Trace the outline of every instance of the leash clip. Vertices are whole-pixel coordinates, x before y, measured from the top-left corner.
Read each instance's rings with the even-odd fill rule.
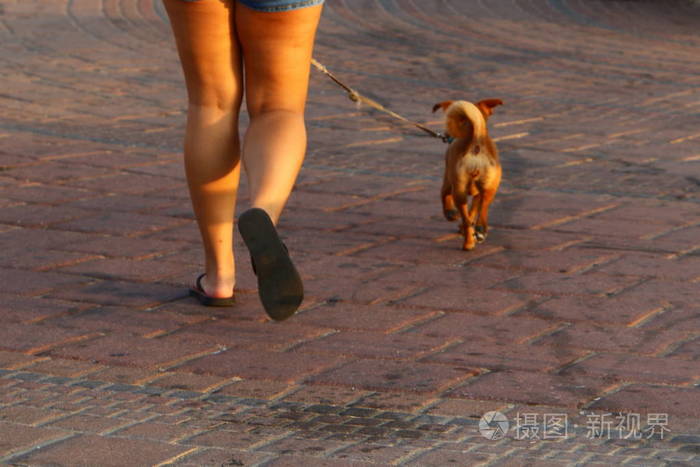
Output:
[[[449,144],[453,142],[455,140],[452,137],[444,133],[440,132],[436,132],[437,137],[439,137],[444,143]]]

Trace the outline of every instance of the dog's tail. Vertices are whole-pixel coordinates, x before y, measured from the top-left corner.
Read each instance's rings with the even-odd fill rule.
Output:
[[[486,121],[480,109],[475,105],[469,102],[461,100],[449,101],[434,105],[434,111],[442,107],[446,115],[446,130],[450,137],[457,138],[464,138],[469,137],[471,132],[469,126],[465,123],[469,121],[473,130],[473,145],[481,146],[488,135]]]

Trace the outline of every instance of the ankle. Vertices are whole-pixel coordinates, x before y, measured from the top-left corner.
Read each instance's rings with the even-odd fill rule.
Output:
[[[212,274],[213,275],[207,274],[202,279],[201,284],[204,291],[208,296],[219,298],[226,298],[232,296],[234,288],[235,282],[232,276],[226,278]]]
[[[284,202],[253,202],[251,208],[255,208],[263,210],[270,218],[273,223],[276,227],[283,208]]]

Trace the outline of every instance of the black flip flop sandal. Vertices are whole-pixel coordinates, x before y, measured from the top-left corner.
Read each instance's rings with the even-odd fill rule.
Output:
[[[196,298],[202,305],[214,307],[230,307],[235,305],[235,297],[233,296],[226,298],[218,298],[209,296],[205,293],[201,283],[202,278],[207,274],[202,274],[197,278],[195,287],[191,287],[189,291],[190,295]]]
[[[258,290],[261,301],[266,312],[273,320],[282,321],[293,315],[303,301],[303,286],[300,276],[290,258],[286,246],[282,243],[270,218],[264,210],[257,208],[252,208],[241,214],[238,220],[238,228],[246,245],[250,251],[253,268],[258,280]]]

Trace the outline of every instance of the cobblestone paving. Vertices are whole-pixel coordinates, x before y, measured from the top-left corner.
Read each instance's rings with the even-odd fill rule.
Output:
[[[409,118],[440,130],[440,117],[429,113],[435,101],[500,97],[505,103],[491,118],[491,131],[501,151],[505,177],[491,214],[492,234],[473,253],[462,252],[455,226],[442,221],[438,197],[443,144],[373,111],[355,106],[324,75],[313,73],[308,111],[310,151],[280,228],[303,274],[308,296],[299,314],[287,323],[270,323],[263,317],[246,255],[241,255],[237,283],[238,306],[232,311],[203,309],[186,296],[187,286],[203,267],[180,160],[185,114],[184,87],[162,4],[157,0],[0,0],[0,318],[0,463],[12,465],[637,465],[700,466],[700,70],[698,57],[700,8],[686,1],[520,0],[328,0],[314,56],[356,89]],[[511,427],[502,439],[487,439],[480,430],[480,417],[495,410],[505,415]]]

